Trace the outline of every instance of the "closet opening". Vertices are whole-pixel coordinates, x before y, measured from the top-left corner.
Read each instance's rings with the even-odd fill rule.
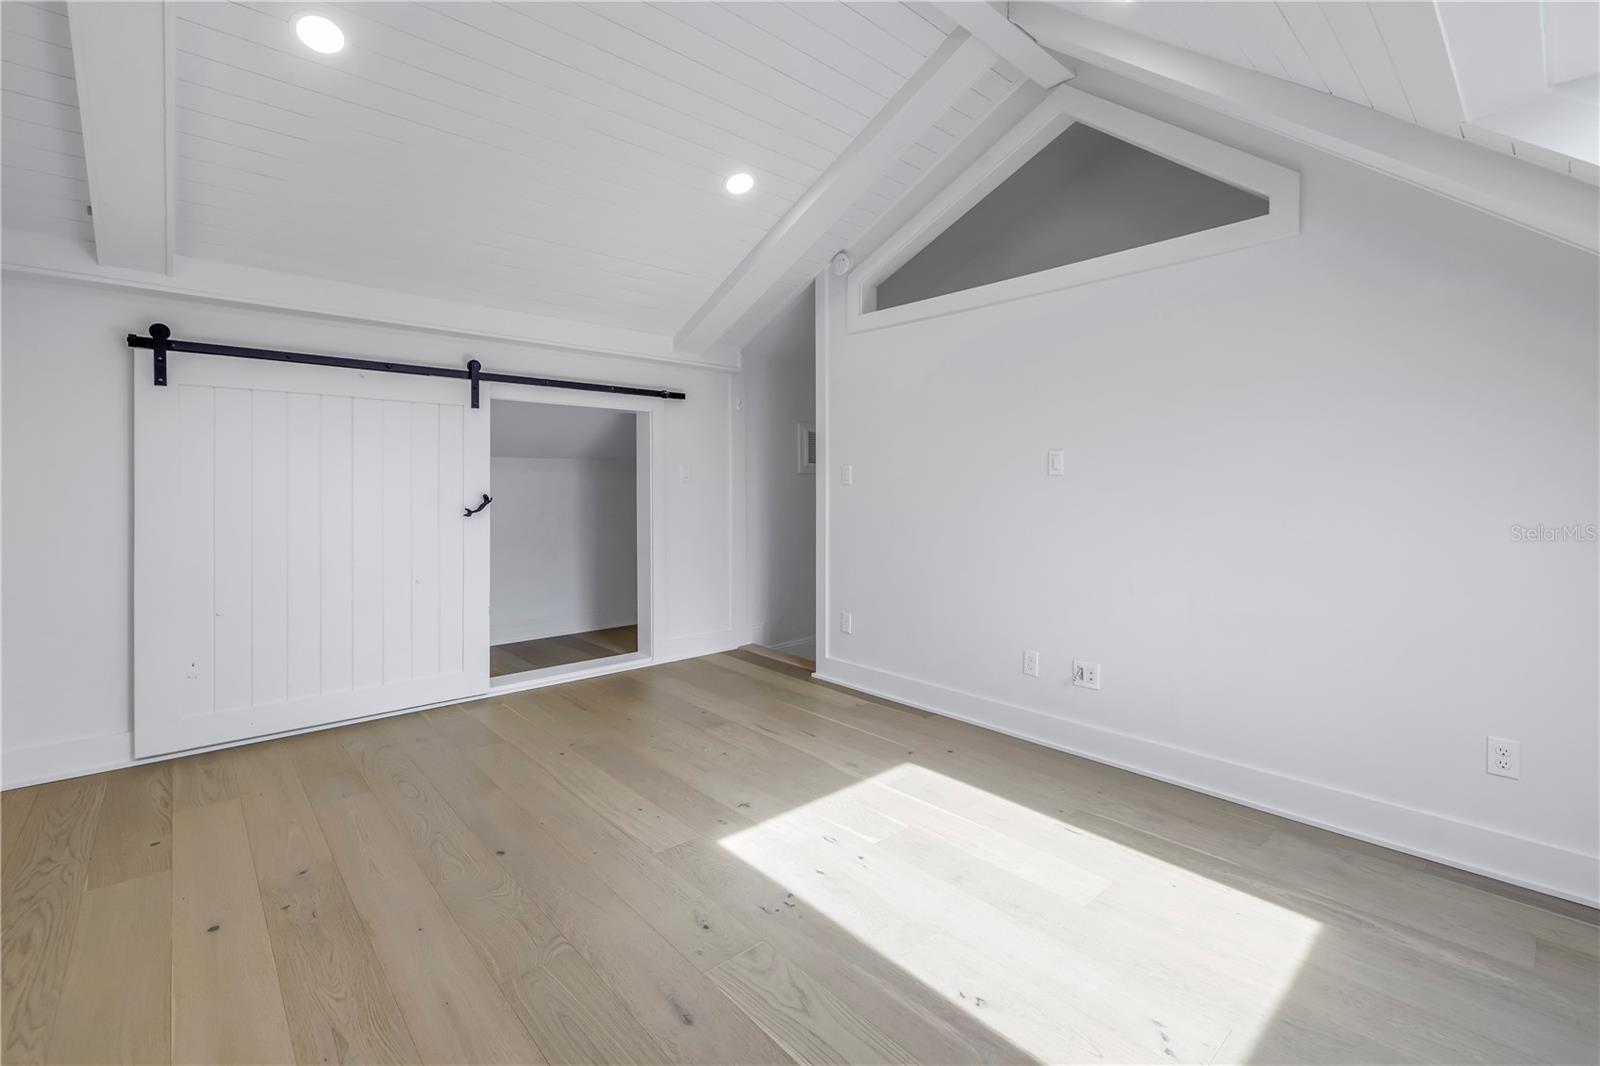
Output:
[[[619,659],[648,659],[648,640],[641,640],[641,604],[648,554],[648,414],[640,411],[494,398],[491,403],[490,446],[490,677],[495,689],[615,665]]]

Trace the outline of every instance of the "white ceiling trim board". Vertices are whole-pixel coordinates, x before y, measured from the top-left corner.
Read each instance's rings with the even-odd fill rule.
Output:
[[[1040,45],[1025,32],[989,3],[982,0],[953,0],[933,5],[973,36],[981,40],[997,54],[1041,86],[1051,88],[1073,77],[1073,71]]]
[[[996,63],[996,55],[978,39],[960,31],[948,37],[812,186],[754,248],[680,330],[676,339],[679,348],[692,353],[719,344],[739,321],[881,177],[887,169],[969,90]]]
[[[997,102],[993,110],[977,123],[930,168],[907,194],[876,217],[848,247],[853,259],[863,264],[905,227],[916,214],[937,198],[1023,121],[1045,97],[1046,91],[1030,79],[1019,79],[1006,97]]]
[[[738,350],[718,345],[694,356],[675,351],[669,335],[573,321],[431,297],[207,259],[176,256],[172,274],[98,264],[82,241],[54,233],[7,228],[2,237],[5,271],[122,289],[168,294],[236,306],[249,307],[456,336],[725,371],[738,370]]]
[[[1163,44],[1044,3],[1013,4],[1012,17],[1040,43],[1082,63],[1093,65],[1397,178],[1591,252],[1600,251],[1600,207],[1592,188],[1562,175],[1481,150],[1459,138],[1417,132],[1414,125],[1289,82]]]
[[[93,216],[96,256],[107,266],[171,272],[174,255],[174,198],[175,28],[171,6],[154,0],[122,3],[72,3],[68,5],[73,62]]]

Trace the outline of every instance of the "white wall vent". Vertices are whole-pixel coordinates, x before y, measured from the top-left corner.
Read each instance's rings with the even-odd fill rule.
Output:
[[[816,428],[813,424],[799,423],[797,427],[798,461],[798,474],[814,474],[816,470],[817,442]]]

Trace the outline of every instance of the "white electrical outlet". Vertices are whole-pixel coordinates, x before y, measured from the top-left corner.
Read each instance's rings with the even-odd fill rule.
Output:
[[[840,618],[840,629],[843,634],[850,634],[853,630],[853,619],[851,613],[847,612],[842,612]]]
[[[1024,653],[1023,672],[1026,676],[1038,677],[1040,673],[1040,659],[1038,650],[1026,649]]]
[[[1486,738],[1486,772],[1491,775],[1515,779],[1520,778],[1520,754],[1518,741],[1490,736]]]
[[[1100,664],[1074,660],[1073,665],[1072,685],[1097,690],[1101,688],[1100,679]]]
[[[1064,476],[1065,466],[1064,449],[1052,449],[1047,452],[1047,475],[1052,476]]]
[[[843,465],[841,468],[841,484],[846,486],[853,485],[854,480],[853,465]]]

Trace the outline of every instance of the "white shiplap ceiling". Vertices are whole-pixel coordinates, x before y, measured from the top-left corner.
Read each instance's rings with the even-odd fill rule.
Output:
[[[1253,2],[1146,0],[1123,3],[1089,1],[1056,4],[1077,14],[1246,69],[1288,81],[1596,184],[1600,179],[1594,160],[1595,131],[1600,122],[1593,85],[1585,84],[1600,65],[1600,25],[1593,0],[1542,3],[1538,0],[1446,0],[1439,4],[1417,0]],[[1548,144],[1533,136],[1518,136],[1519,129],[1474,113],[1472,105],[1477,72],[1467,62],[1473,49],[1482,50],[1501,75],[1489,75],[1503,93],[1518,66],[1534,65],[1526,96],[1546,100],[1575,124],[1575,135]]]
[[[951,27],[931,9],[897,3],[363,3],[318,5],[344,29],[348,46],[336,56],[315,56],[296,40],[290,21],[304,9],[293,4],[200,2],[176,5],[176,253],[554,317],[671,335],[684,324],[940,45]],[[68,20],[61,4],[4,3],[4,224],[92,240]],[[1013,89],[1017,75],[1001,62],[895,163],[806,259],[746,317],[753,321],[788,297],[895,201]],[[757,177],[753,193],[736,199],[721,189],[726,176],[741,169]]]
[[[4,163],[0,199],[4,226],[48,231],[87,241],[93,236],[88,216],[88,189],[67,18],[62,4],[0,3],[0,55],[4,55],[0,78],[4,94],[0,106],[0,163]]]

